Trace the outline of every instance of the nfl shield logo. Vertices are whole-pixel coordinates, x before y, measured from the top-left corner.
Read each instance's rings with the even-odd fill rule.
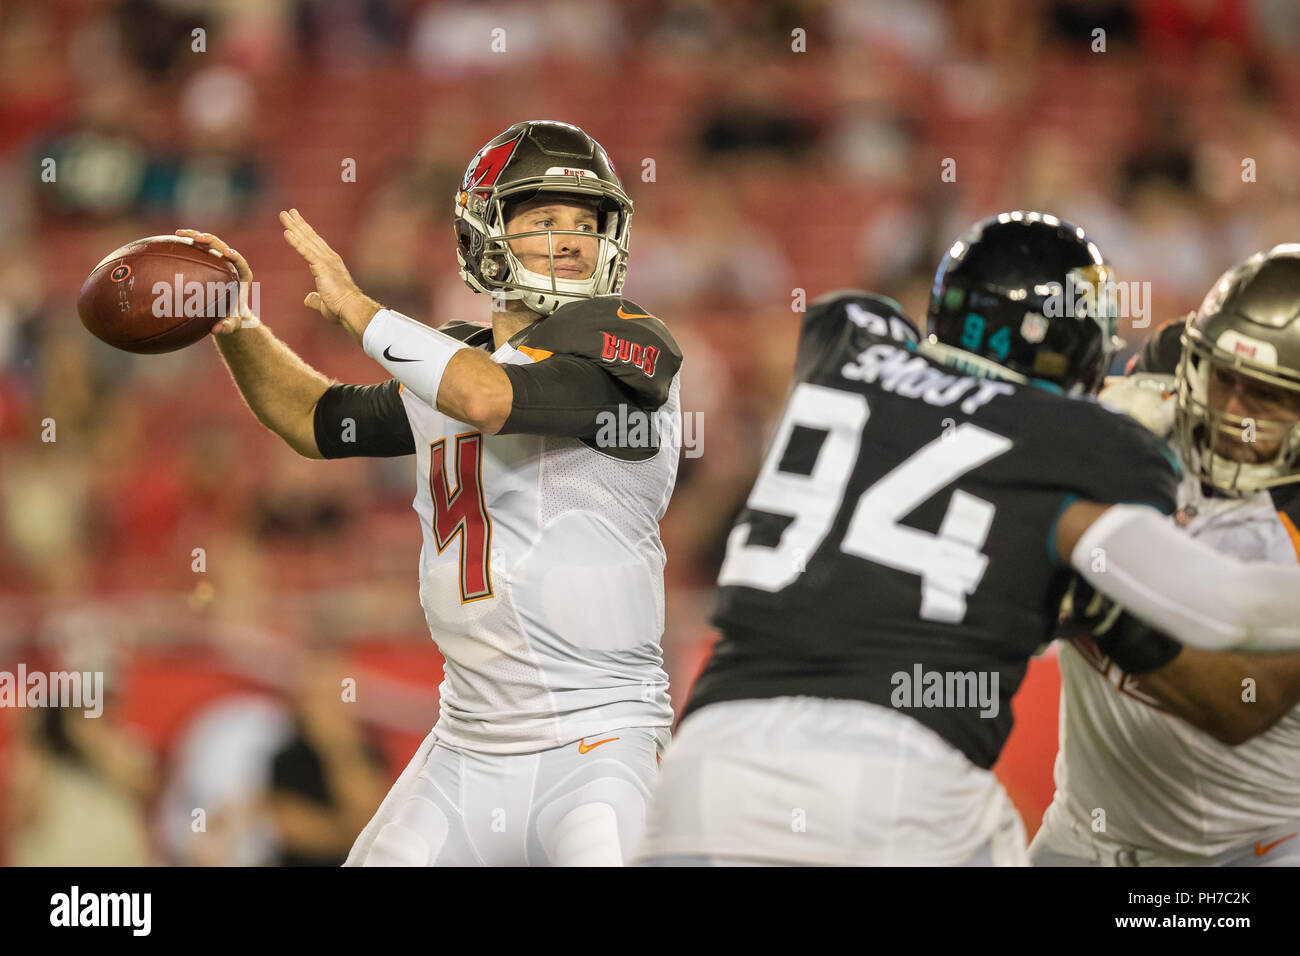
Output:
[[[1038,344],[1044,340],[1049,324],[1049,320],[1040,314],[1034,313],[1026,313],[1023,318],[1020,333],[1023,339],[1032,344]]]

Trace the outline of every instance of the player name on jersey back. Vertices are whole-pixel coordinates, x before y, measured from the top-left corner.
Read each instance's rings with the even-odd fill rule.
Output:
[[[1095,403],[1046,389],[966,374],[933,358],[896,302],[866,293],[850,293],[816,303],[804,321],[792,389],[750,495],[728,541],[712,620],[723,636],[693,691],[685,713],[721,700],[801,695],[862,700],[906,712],[982,766],[992,766],[1012,725],[1010,699],[1023,678],[1029,657],[1050,638],[1071,570],[1057,561],[1053,536],[1056,519],[1072,499],[1147,503],[1171,512],[1177,481],[1170,459],[1142,426]]]
[[[934,406],[945,407],[961,401],[961,413],[970,415],[997,396],[1013,394],[1015,387],[1009,383],[946,372],[934,366],[931,361],[900,345],[882,342],[871,346],[859,354],[855,362],[844,364],[839,373],[847,380],[874,384],[878,383],[883,390],[907,398],[918,399]]]

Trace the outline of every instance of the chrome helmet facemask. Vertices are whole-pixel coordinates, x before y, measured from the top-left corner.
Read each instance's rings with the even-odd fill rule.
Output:
[[[633,207],[602,147],[575,126],[547,121],[530,121],[511,128],[484,147],[471,163],[455,201],[460,276],[474,289],[508,300],[518,300],[532,310],[546,316],[568,302],[621,292],[626,275],[630,230]],[[564,230],[529,230],[510,233],[505,230],[511,206],[549,194],[556,194],[556,200],[575,198],[594,202],[598,231]],[[594,271],[588,279],[562,278],[555,274],[555,245],[561,235],[597,244]],[[544,274],[527,269],[509,245],[512,241],[546,235],[548,243],[548,272]]]
[[[1177,373],[1177,402],[1173,434],[1188,470],[1207,484],[1229,494],[1243,494],[1300,480],[1300,421],[1254,418],[1210,407],[1210,379],[1217,368],[1239,375],[1247,388],[1257,384],[1292,396],[1300,409],[1300,245],[1286,245],[1258,254],[1224,275],[1209,292],[1198,311],[1188,316],[1182,338],[1182,354]],[[1216,438],[1220,436],[1231,442],[1277,444],[1276,452],[1263,461],[1238,461],[1215,452]]]

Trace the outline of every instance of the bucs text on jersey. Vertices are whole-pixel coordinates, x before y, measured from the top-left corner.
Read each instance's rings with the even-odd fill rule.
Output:
[[[1058,561],[1053,536],[1056,519],[1072,500],[1149,504],[1167,515],[1174,508],[1177,463],[1152,435],[1135,422],[1088,399],[1068,397],[1057,389],[968,376],[925,355],[914,325],[891,300],[861,291],[824,296],[810,308],[803,325],[790,395],[755,484],[728,542],[712,622],[723,634],[693,691],[683,717],[716,701],[798,695],[861,700],[903,711],[943,737],[981,768],[993,765],[1013,723],[1009,704],[1035,651],[1049,641],[1072,570]],[[994,707],[975,699],[980,681],[997,689]],[[960,698],[908,689],[915,684],[955,691]]]
[[[678,373],[682,355],[664,324],[618,295],[571,302],[522,330],[494,351],[491,327],[451,322],[441,330],[490,353],[511,379],[514,406],[499,434],[487,435],[438,411],[393,381],[371,386],[333,385],[318,403],[314,419],[317,443],[325,457],[414,455],[417,492],[413,504],[423,528],[419,595],[430,631],[445,660],[437,734],[444,744],[490,754],[532,753],[623,727],[669,727],[672,717],[659,642],[664,624],[663,551],[658,527],[674,487],[680,446]],[[634,419],[653,415],[658,425],[615,434],[609,423]]]

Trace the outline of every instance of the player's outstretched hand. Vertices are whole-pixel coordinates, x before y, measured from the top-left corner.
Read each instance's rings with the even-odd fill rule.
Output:
[[[241,328],[251,328],[260,324],[258,317],[250,308],[250,291],[253,281],[251,269],[244,257],[220,238],[212,234],[191,229],[177,229],[174,234],[192,240],[195,246],[213,251],[230,261],[236,267],[239,284],[239,306],[237,315],[230,315],[216,322],[211,329],[212,333],[218,335],[230,334]]]
[[[316,289],[305,297],[304,305],[317,311],[329,321],[342,324],[358,337],[377,306],[363,294],[352,278],[342,259],[300,214],[295,208],[279,213],[286,241],[306,260],[315,281]]]
[[[1127,376],[1108,379],[1098,396],[1101,402],[1121,410],[1134,418],[1158,436],[1166,439],[1173,430],[1176,407],[1177,384],[1174,376],[1156,373],[1138,372]]]

